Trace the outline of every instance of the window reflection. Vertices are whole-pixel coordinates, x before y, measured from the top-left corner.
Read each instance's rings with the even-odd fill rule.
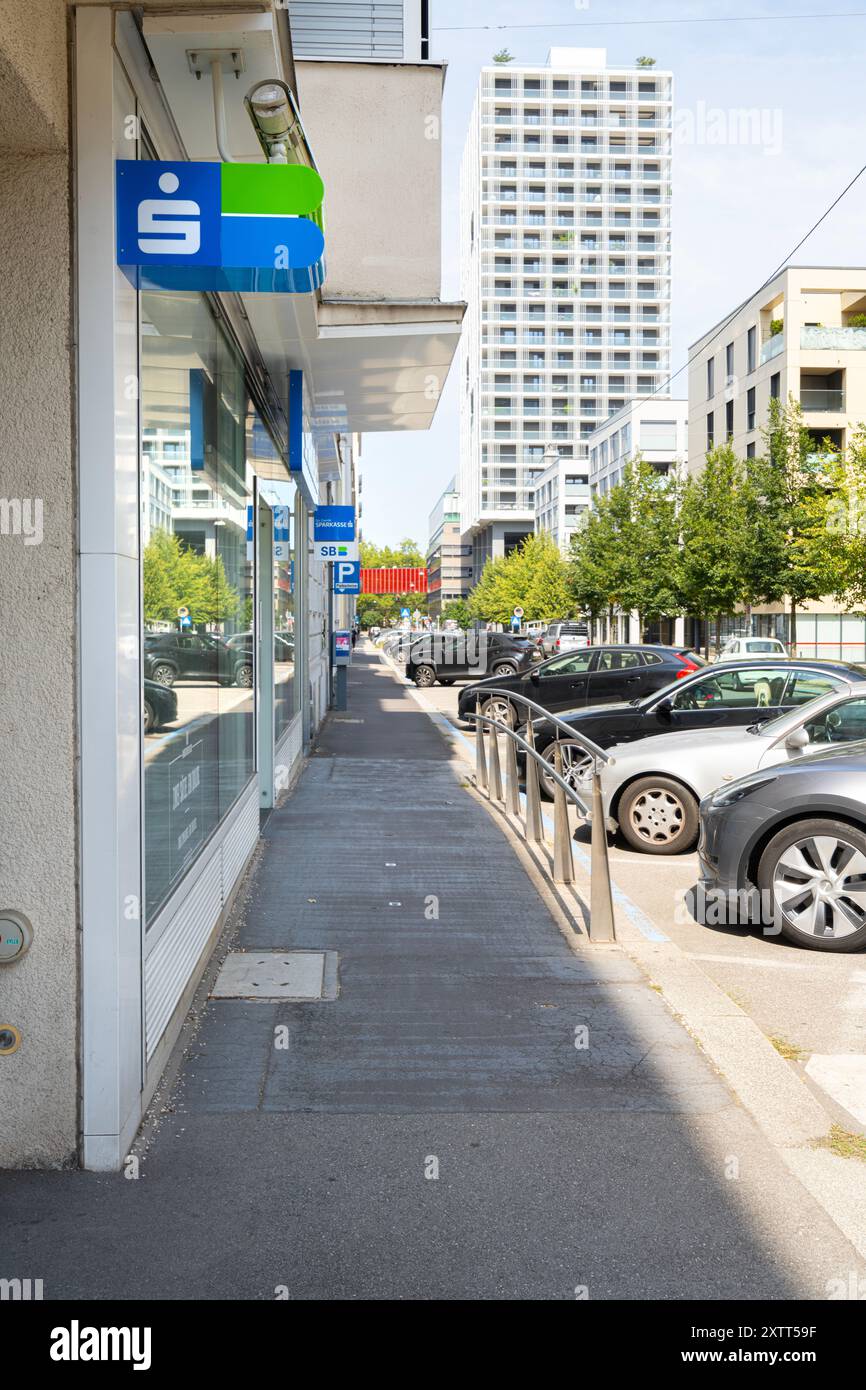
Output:
[[[245,392],[242,368],[201,295],[144,292],[141,296],[142,398],[143,671],[145,686],[145,817],[146,917],[148,923],[254,773],[254,710],[253,577],[252,546],[247,537],[247,515],[252,503],[252,467],[245,453]]]

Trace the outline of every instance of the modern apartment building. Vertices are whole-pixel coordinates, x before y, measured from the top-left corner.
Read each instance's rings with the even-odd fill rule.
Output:
[[[534,493],[534,528],[537,533],[548,534],[565,554],[569,551],[572,536],[579,527],[583,516],[591,501],[586,462],[561,457],[554,446],[546,451],[542,461],[547,465],[537,478]]]
[[[689,469],[700,468],[708,448],[729,438],[737,455],[744,458],[761,454],[771,398],[799,400],[805,423],[818,442],[828,438],[844,450],[854,427],[866,418],[866,326],[866,267],[793,267],[787,268],[748,301],[721,320],[690,348],[688,449]],[[806,604],[797,619],[797,652],[804,656],[838,656],[861,661],[866,657],[866,626],[863,618],[843,612],[830,597]],[[789,623],[782,604],[764,604],[752,609],[752,627],[759,635],[777,635],[787,642]],[[724,630],[742,626],[741,619],[734,617]]]
[[[472,584],[471,544],[462,542],[459,497],[456,486],[456,478],[452,478],[430,514],[428,529],[427,564],[428,586],[428,613],[435,621],[440,618],[443,608],[453,601],[466,598]]]
[[[688,432],[688,402],[654,395],[651,399],[639,397],[629,402],[597,428],[589,440],[589,486],[592,497],[604,495],[622,480],[626,467],[637,454],[663,475],[674,469],[685,471],[687,456]]]
[[[506,552],[534,527],[534,489],[544,466],[545,447],[555,445],[561,459],[585,466],[588,440],[597,424],[635,395],[653,392],[669,374],[671,142],[672,75],[654,67],[608,66],[606,49],[551,49],[546,66],[491,65],[482,69],[461,167],[461,294],[468,304],[460,353],[461,452],[459,483],[463,536],[472,543],[476,577],[489,557]]]

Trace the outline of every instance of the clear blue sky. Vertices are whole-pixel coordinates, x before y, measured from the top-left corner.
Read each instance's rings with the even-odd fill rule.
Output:
[[[683,4],[683,0],[588,0],[540,0],[533,6],[511,0],[432,0],[433,55],[448,62],[443,115],[443,298],[458,298],[458,169],[480,68],[503,46],[520,62],[544,62],[550,46],[607,47],[609,63],[630,63],[643,53],[674,72],[673,249],[672,370],[685,363],[688,345],[761,284],[866,160],[862,56],[866,42],[866,0],[825,1],[820,19],[801,18],[822,11],[820,0],[781,0],[774,4],[743,0]],[[364,435],[362,462],[365,537],[382,545],[410,535],[426,546],[428,513],[458,465],[457,371],[453,367],[433,425],[427,432]],[[794,258],[794,264],[866,265],[866,174]],[[758,109],[764,143],[709,143],[714,132],[737,133],[736,111]],[[756,15],[750,23],[651,23],[647,19],[704,19],[733,15]],[[863,18],[830,19],[827,12],[863,9]],[[672,395],[686,396],[685,372],[672,385]],[[469,25],[496,25],[488,30],[452,29]],[[499,27],[538,24],[550,20],[549,28]],[[703,128],[703,141],[688,138]]]

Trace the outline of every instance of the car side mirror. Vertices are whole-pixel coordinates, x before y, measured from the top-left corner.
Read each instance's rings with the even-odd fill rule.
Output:
[[[785,741],[785,746],[788,751],[794,753],[799,753],[809,745],[810,741],[809,735],[805,726],[800,726],[789,734]]]
[[[665,698],[656,705],[656,712],[663,720],[670,720],[673,709],[673,704],[671,698]]]
[[[537,669],[532,669],[529,674],[530,674],[530,679],[533,683],[537,685],[540,681],[540,677],[539,673]]]

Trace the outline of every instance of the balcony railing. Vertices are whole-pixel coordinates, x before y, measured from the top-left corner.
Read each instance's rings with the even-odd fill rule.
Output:
[[[804,411],[819,412],[839,412],[845,410],[845,391],[840,389],[807,388],[800,389],[800,402]]]
[[[866,328],[842,326],[830,327],[819,327],[803,326],[800,331],[800,349],[820,350],[831,349],[847,351],[852,350],[866,350]]]
[[[784,350],[785,342],[783,333],[777,333],[765,341],[761,347],[760,358],[760,363],[763,364],[781,354]]]

